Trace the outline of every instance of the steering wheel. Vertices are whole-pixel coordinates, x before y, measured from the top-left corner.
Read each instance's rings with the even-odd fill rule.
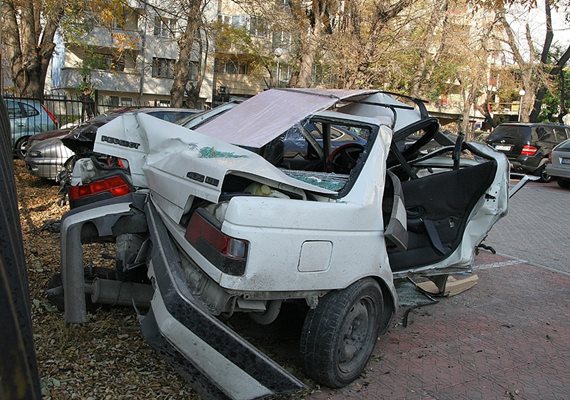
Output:
[[[347,143],[338,147],[331,152],[326,161],[327,171],[331,172],[347,174],[354,168],[360,155],[364,150],[364,146],[358,143]]]

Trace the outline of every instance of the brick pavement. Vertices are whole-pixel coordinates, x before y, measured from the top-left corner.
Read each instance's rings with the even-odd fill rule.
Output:
[[[477,258],[479,282],[474,288],[457,296],[443,299],[437,304],[412,311],[407,329],[396,323],[385,336],[379,338],[375,352],[364,375],[348,387],[337,391],[324,388],[313,392],[308,398],[312,400],[333,399],[424,399],[451,400],[476,399],[541,400],[570,399],[570,276],[528,264],[523,261],[482,252]]]
[[[495,225],[487,238],[486,243],[493,246],[500,253],[510,255],[536,264],[550,267],[560,271],[570,273],[570,208],[570,190],[561,188],[554,182],[547,184],[535,182],[530,182],[509,201],[509,214]]]

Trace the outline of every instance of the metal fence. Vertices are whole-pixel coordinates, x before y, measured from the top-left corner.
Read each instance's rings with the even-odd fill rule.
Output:
[[[4,95],[8,110],[14,151],[22,153],[28,138],[35,134],[58,129],[70,128],[98,115],[105,114],[124,107],[124,105],[100,102],[96,97],[81,95],[74,96],[66,95],[54,95],[46,96],[42,99],[25,97],[16,97],[9,95]],[[135,101],[129,106],[136,107],[140,106]]]

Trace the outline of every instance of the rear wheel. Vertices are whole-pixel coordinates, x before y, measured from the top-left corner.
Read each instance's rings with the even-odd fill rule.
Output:
[[[558,178],[557,182],[558,184],[561,188],[570,189],[570,179]]]
[[[546,171],[545,165],[542,167],[541,167],[539,175],[540,179],[540,182],[547,183],[551,182],[552,178]]]
[[[369,360],[375,345],[382,319],[383,307],[382,291],[377,282],[371,278],[365,278],[342,290],[332,292],[323,297],[316,308],[309,311],[304,324],[300,344],[306,372],[311,378],[320,383],[333,388],[339,388],[347,385],[353,381],[359,376]]]

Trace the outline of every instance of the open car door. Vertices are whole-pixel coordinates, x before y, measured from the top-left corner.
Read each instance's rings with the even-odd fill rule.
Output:
[[[508,165],[505,157],[485,146],[474,143],[464,143],[460,135],[455,143],[439,133],[439,124],[435,118],[426,118],[395,133],[388,160],[388,171],[399,178],[401,190],[397,200],[402,202],[405,211],[400,210],[400,225],[403,219],[406,225],[405,236],[400,228],[400,240],[392,240],[387,243],[391,269],[396,277],[416,273],[424,275],[439,275],[444,269],[447,273],[470,268],[474,255],[474,249],[483,239],[496,221],[506,213],[508,185]],[[432,146],[429,154],[422,153],[422,148]],[[414,141],[407,141],[411,136],[420,137]],[[433,146],[433,140],[444,144]],[[404,236],[406,247],[402,246]],[[398,213],[393,213],[392,220]]]

